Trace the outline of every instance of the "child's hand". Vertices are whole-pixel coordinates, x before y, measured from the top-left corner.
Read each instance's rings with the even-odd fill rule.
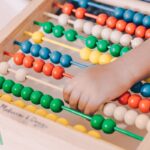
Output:
[[[79,74],[69,81],[69,82],[64,89],[64,98],[66,102],[68,102],[71,107],[75,109],[80,109],[78,110],[82,111],[87,114],[92,114],[96,112],[99,108],[101,103],[115,99],[126,91],[131,87],[133,83],[132,78],[133,80],[132,74],[131,74],[125,69],[120,65],[114,64],[116,63],[111,63],[111,64],[100,66],[101,65],[94,66],[90,68],[84,70]]]

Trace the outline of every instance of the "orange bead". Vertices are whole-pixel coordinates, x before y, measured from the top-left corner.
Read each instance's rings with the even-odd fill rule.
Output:
[[[150,100],[148,99],[142,99],[139,104],[139,110],[144,113],[148,113],[150,110]]]
[[[146,39],[150,38],[150,29],[147,29],[145,33],[145,37]]]
[[[129,23],[127,24],[125,29],[126,33],[131,34],[131,35],[134,34],[136,27],[137,26],[133,23]]]
[[[146,28],[143,26],[138,26],[135,31],[135,35],[138,37],[144,38],[143,37],[145,36]]]
[[[45,63],[43,60],[39,59],[38,59],[34,61],[33,66],[34,71],[39,73],[42,72],[43,68],[43,67]]]
[[[15,54],[13,58],[14,61],[16,65],[22,65],[23,63],[23,62],[25,55],[23,53],[19,52]]]
[[[50,63],[45,63],[43,67],[43,73],[47,76],[51,76],[52,74],[52,70],[53,72],[54,65]]]
[[[73,8],[74,10],[74,5],[70,3],[66,3],[66,5],[65,3],[62,9],[62,12],[68,15],[71,15]]]
[[[108,17],[106,14],[100,14],[98,15],[96,20],[97,24],[101,25],[105,25],[106,23],[106,21]]]
[[[85,17],[86,9],[84,8],[77,8],[75,12],[75,16],[79,19],[83,19]]]
[[[119,103],[123,105],[127,105],[128,104],[128,100],[131,95],[130,92],[125,92],[125,93],[121,95],[118,99]]]
[[[31,68],[33,66],[34,58],[31,56],[25,56],[24,60],[23,61],[23,65],[27,68]]]
[[[126,27],[127,23],[123,20],[118,20],[116,24],[116,29],[120,31],[124,31]]]
[[[113,29],[114,28],[115,28],[117,21],[117,19],[115,17],[112,16],[108,17],[108,18],[106,22],[107,26]]]
[[[134,94],[130,96],[128,100],[128,105],[132,108],[138,108],[139,104],[141,100],[141,97],[139,95],[135,94]]]
[[[57,66],[53,68],[52,75],[55,79],[61,79],[63,76],[64,70],[65,69],[60,66]]]

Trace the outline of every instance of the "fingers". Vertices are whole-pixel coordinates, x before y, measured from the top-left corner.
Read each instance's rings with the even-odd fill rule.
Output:
[[[63,94],[64,100],[67,102],[65,103],[69,103],[70,95],[71,97],[71,92],[73,88],[73,87],[69,85],[67,86],[63,89]]]
[[[78,111],[79,109],[82,113],[84,111],[86,104],[87,106],[88,100],[88,96],[86,95],[82,95],[79,100],[78,107]]]
[[[99,105],[95,105],[91,103],[91,101],[88,103],[87,104],[84,110],[84,113],[90,115],[94,114],[98,111]]]

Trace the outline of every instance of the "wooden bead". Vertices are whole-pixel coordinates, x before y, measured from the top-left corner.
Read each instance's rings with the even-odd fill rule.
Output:
[[[91,130],[88,132],[88,136],[89,135],[95,138],[100,139],[101,137],[100,133],[98,133],[100,132],[95,130]]]
[[[92,35],[98,38],[102,37],[101,36],[101,33],[103,29],[103,27],[99,25],[94,25],[92,29]]]
[[[67,119],[63,118],[58,118],[56,121],[56,122],[61,124],[65,126],[68,126],[69,125],[69,121]]]
[[[135,31],[135,35],[138,37],[144,38],[143,37],[145,36],[146,28],[143,26],[138,26]]]
[[[132,36],[128,34],[123,34],[120,39],[120,44],[123,46],[129,46],[131,42],[132,38]]]
[[[35,31],[32,35],[32,40],[35,42],[33,43],[39,44],[43,42],[43,40],[44,34],[42,32],[38,31],[36,33]]]
[[[125,29],[126,33],[131,34],[131,35],[134,34],[136,27],[136,25],[132,23],[129,23],[127,24]]]
[[[39,115],[43,117],[44,117],[48,114],[46,110],[42,109],[37,109],[35,112],[35,114]]]
[[[8,94],[5,94],[1,96],[1,100],[2,100],[9,103],[13,101],[13,100],[12,96]]]
[[[112,31],[110,36],[110,40],[112,43],[116,43],[116,44],[120,42],[120,38],[122,37],[122,32],[115,30],[113,31]]]
[[[31,56],[25,56],[24,60],[23,61],[23,65],[27,68],[32,68],[34,60],[35,59]]]
[[[81,59],[86,60],[86,61],[89,60],[90,55],[92,51],[91,49],[87,48],[82,48],[84,49],[80,50],[80,55]]]
[[[68,24],[69,16],[66,14],[62,14],[60,15],[59,15],[58,19],[58,23],[63,26],[66,26]]]
[[[77,8],[75,12],[75,14],[76,18],[81,19],[83,19],[85,17],[86,9],[84,8]]]
[[[58,116],[54,114],[50,113],[45,116],[48,120],[49,119],[53,121],[56,121],[58,118]]]
[[[145,33],[145,37],[146,39],[150,38],[150,29],[147,29]]]
[[[75,20],[73,26],[74,24],[74,29],[79,32],[82,32],[83,30],[83,26],[85,22],[83,19],[77,19]]]
[[[22,82],[26,80],[26,76],[28,75],[27,70],[23,68],[21,68],[17,70],[15,75],[15,79],[19,82]]]
[[[27,105],[21,100],[17,100],[11,103],[18,107],[23,108]]]
[[[94,25],[92,22],[86,21],[88,22],[85,22],[83,26],[83,30],[85,34],[90,35],[92,31],[92,29]]]
[[[142,38],[137,37],[135,38],[131,41],[131,44],[132,48],[135,48],[142,44],[144,41]]]
[[[122,32],[123,31],[125,30],[127,23],[123,20],[118,20],[116,23],[116,29]]]
[[[25,108],[25,110],[29,111],[34,113],[37,109],[35,106],[31,105],[27,105]]]
[[[111,16],[109,17],[108,18],[106,22],[106,25],[111,28],[114,29],[116,25],[117,19],[115,17]]]
[[[150,100],[148,99],[142,99],[139,104],[139,109],[141,112],[146,113],[150,112]]]
[[[22,65],[24,60],[25,55],[23,53],[19,52],[15,54],[13,58],[13,59],[15,63],[15,64],[20,65]]]
[[[113,114],[116,108],[116,104],[114,103],[109,103],[105,105],[103,111],[103,112],[106,116],[111,117]]]
[[[98,64],[99,60],[99,58],[101,54],[99,51],[95,50],[93,51],[92,51],[89,57],[90,62],[93,64]]]
[[[38,59],[34,61],[33,66],[34,71],[39,73],[42,72],[43,68],[43,67],[45,63],[43,60],[39,59]]]
[[[71,15],[73,8],[74,10],[74,5],[70,3],[66,3],[63,5],[62,12],[68,15]]]
[[[111,62],[112,58],[112,56],[110,54],[106,53],[104,54],[102,54],[99,59],[99,64],[107,64]]]
[[[83,133],[86,133],[87,131],[86,127],[82,125],[78,124],[73,127],[74,129]]]
[[[119,103],[123,105],[127,105],[128,104],[128,100],[131,95],[130,92],[125,92],[125,93],[121,95],[118,99]]]
[[[141,100],[141,97],[139,95],[135,94],[134,94],[130,96],[128,100],[128,105],[132,108],[138,108],[139,104]]]
[[[65,69],[60,66],[56,66],[53,68],[52,75],[55,79],[61,79],[63,77],[63,73],[66,72],[63,70]]]
[[[0,74],[5,75],[7,75],[9,66],[8,62],[0,62]]]
[[[108,28],[104,28],[101,33],[101,37],[106,40],[110,40],[110,36],[112,32],[112,29]]]
[[[45,63],[43,67],[43,73],[47,76],[51,76],[52,74],[52,73],[54,66],[52,63]]]
[[[100,14],[98,15],[96,20],[97,24],[101,25],[105,25],[106,23],[106,21],[108,17],[106,14]]]

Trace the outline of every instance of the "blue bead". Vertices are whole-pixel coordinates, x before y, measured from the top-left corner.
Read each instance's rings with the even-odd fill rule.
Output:
[[[125,11],[123,17],[126,22],[132,22],[133,21],[134,13],[135,15],[134,11],[133,11],[129,9]]]
[[[60,64],[64,67],[70,67],[71,65],[72,57],[69,55],[66,54],[62,56],[60,60]]]
[[[30,50],[31,54],[31,55],[35,57],[39,57],[39,52],[41,48],[42,47],[38,44],[34,44],[34,46],[33,44]]]
[[[118,19],[122,19],[123,17],[123,13],[124,15],[125,9],[124,8],[116,7],[114,11],[114,17],[116,17]]]
[[[50,49],[49,49],[45,47],[44,47],[40,49],[39,56],[43,59],[45,60],[49,58],[51,56],[49,56],[51,52]]]
[[[143,21],[144,15],[140,13],[135,13],[134,17],[133,18],[133,22],[137,25],[141,25]]]
[[[27,40],[27,41],[22,42],[21,44],[21,48],[22,52],[27,54],[30,53],[30,49],[32,45],[32,43],[31,42]]]
[[[131,87],[131,91],[135,93],[140,93],[141,89],[143,85],[143,83],[142,82],[138,82]]]
[[[88,6],[88,4],[89,0],[78,0],[79,6],[83,8],[87,8]]]
[[[141,95],[144,97],[150,97],[150,83],[144,83],[141,89]]]
[[[62,55],[59,51],[52,51],[54,52],[50,53],[50,58],[51,62],[55,63],[56,64],[60,63],[60,59]]]
[[[145,16],[143,19],[143,24],[146,28],[150,28],[150,16]]]

